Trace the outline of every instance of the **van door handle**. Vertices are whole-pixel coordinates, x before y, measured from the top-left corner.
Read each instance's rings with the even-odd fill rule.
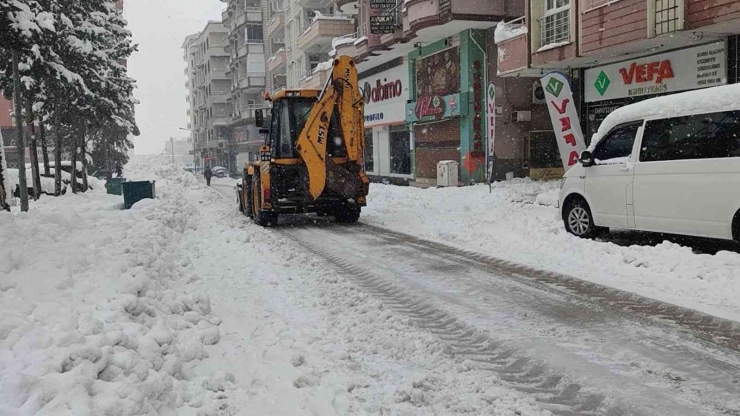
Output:
[[[631,167],[628,166],[624,166],[620,168],[620,171],[627,172],[631,170]]]

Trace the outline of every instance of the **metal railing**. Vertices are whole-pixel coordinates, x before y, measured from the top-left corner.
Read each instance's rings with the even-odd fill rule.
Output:
[[[570,8],[558,12],[543,16],[539,18],[540,28],[540,47],[570,41]]]

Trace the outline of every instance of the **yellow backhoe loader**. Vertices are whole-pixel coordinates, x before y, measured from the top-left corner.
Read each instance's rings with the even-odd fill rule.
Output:
[[[314,212],[320,216],[333,215],[338,222],[353,223],[358,221],[362,207],[366,205],[369,183],[363,167],[364,139],[364,100],[358,85],[358,76],[354,61],[345,55],[334,60],[330,76],[322,90],[283,90],[266,99],[272,102],[271,120],[268,126],[264,126],[264,114],[258,109],[255,116],[257,127],[267,127],[260,130],[266,136],[265,143],[260,149],[259,161],[245,164],[242,184],[237,185],[237,199],[241,210],[259,225],[277,225],[278,215]]]

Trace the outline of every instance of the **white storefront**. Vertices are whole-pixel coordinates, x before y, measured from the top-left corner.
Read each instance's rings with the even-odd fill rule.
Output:
[[[408,64],[404,59],[401,64],[377,73],[371,70],[365,72],[370,74],[359,81],[365,96],[365,129],[366,148],[365,163],[367,174],[377,180],[382,180],[388,182],[407,182],[413,178],[412,153],[413,146],[411,134],[405,123],[405,106],[409,96],[408,79]]]

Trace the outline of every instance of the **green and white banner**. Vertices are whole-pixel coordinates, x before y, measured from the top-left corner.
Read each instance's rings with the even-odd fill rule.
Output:
[[[581,152],[586,149],[585,143],[577,111],[573,100],[572,91],[566,75],[560,72],[554,71],[542,76],[541,81],[544,88],[547,104],[563,165],[566,171],[577,163]]]

